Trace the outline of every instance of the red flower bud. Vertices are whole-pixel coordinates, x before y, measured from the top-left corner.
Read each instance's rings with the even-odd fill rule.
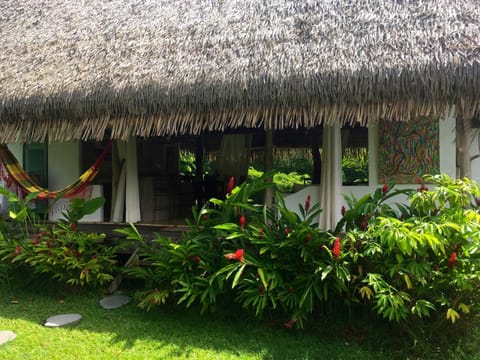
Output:
[[[457,254],[454,250],[451,255],[449,259],[448,260],[448,266],[449,270],[452,270],[455,265],[457,257]]]
[[[340,238],[337,237],[334,241],[332,253],[335,259],[338,259],[341,253],[341,247]]]
[[[382,188],[382,193],[385,194],[388,192],[389,186],[388,184],[384,184]]]
[[[240,262],[244,262],[244,250],[242,249],[238,249],[234,252],[236,253],[232,253],[226,254],[224,255],[227,260],[235,260]]]
[[[34,237],[34,238],[31,242],[32,245],[36,245],[40,243],[41,237],[42,236],[38,236],[41,234],[36,234]]]
[[[419,192],[428,191],[429,189],[428,187],[423,184],[416,190]]]
[[[71,224],[70,222],[70,229],[75,232],[77,229],[76,224],[72,222]]]
[[[239,219],[239,222],[242,230],[244,230],[245,225],[246,221],[246,219],[244,215],[241,215]]]
[[[345,216],[346,210],[345,206],[342,206],[341,211],[341,215],[344,216]]]
[[[296,322],[295,318],[288,321],[289,322],[284,323],[285,328],[289,328],[288,329],[292,328],[292,327]]]
[[[290,233],[292,231],[288,228],[290,227],[285,227],[284,232],[287,237]]]
[[[304,208],[307,213],[310,208],[310,205],[311,197],[312,196],[308,195],[306,201],[305,200],[305,204]]]
[[[366,230],[368,226],[368,225],[367,221],[363,220],[360,225],[360,226],[362,230]]]
[[[227,194],[230,195],[231,195],[232,192],[234,187],[235,181],[235,179],[232,175],[229,180],[227,184]]]
[[[15,256],[18,256],[22,251],[22,247],[19,245],[18,244],[15,248]]]

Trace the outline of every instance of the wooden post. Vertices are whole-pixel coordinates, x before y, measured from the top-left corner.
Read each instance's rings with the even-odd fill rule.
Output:
[[[273,141],[274,133],[273,129],[267,129],[266,131],[265,144],[264,171],[267,172],[271,171],[273,168]],[[272,187],[265,188],[265,198],[264,202],[267,207],[271,208],[273,204],[274,192]],[[273,178],[269,177],[268,181],[273,181]]]
[[[118,187],[119,178],[121,167],[119,160],[117,140],[115,140],[112,145],[111,151],[112,153],[112,183],[111,198],[110,221],[112,221],[114,213],[116,198]]]
[[[320,134],[316,131],[311,131],[311,150],[313,162],[312,184],[320,184],[321,180],[321,173],[322,161],[319,148],[320,148]]]

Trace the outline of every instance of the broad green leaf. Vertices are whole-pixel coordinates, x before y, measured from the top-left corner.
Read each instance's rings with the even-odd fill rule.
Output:
[[[243,272],[243,271],[247,264],[243,264],[238,270],[234,278],[232,285],[232,289],[237,285]]]

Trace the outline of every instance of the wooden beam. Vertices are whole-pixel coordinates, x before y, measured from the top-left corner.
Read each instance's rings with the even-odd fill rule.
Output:
[[[274,130],[268,129],[265,134],[265,150],[264,167],[264,171],[267,172],[271,171],[273,168],[273,162]],[[265,201],[264,199],[265,205],[269,208],[271,208],[273,204],[274,190],[271,186],[265,189]],[[273,178],[269,178],[268,181],[273,181]]]
[[[458,113],[456,121],[457,155],[457,165],[459,169],[459,177],[462,178],[466,177],[471,178],[471,162],[469,150],[469,136],[471,128],[470,119],[468,119],[462,115]]]

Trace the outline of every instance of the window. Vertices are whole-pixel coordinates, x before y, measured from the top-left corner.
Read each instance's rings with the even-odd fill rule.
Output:
[[[342,184],[347,186],[364,185],[368,185],[369,181],[368,174],[368,128],[359,126],[355,126],[353,127],[346,127],[342,128]]]

